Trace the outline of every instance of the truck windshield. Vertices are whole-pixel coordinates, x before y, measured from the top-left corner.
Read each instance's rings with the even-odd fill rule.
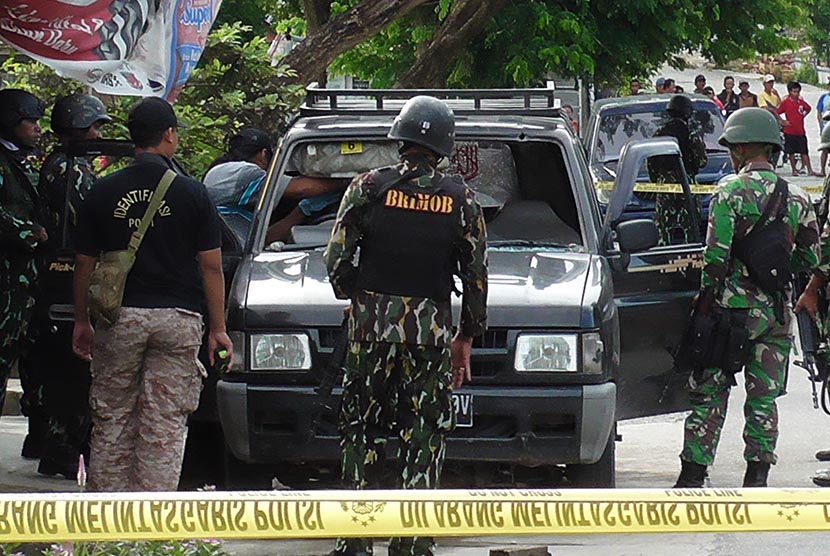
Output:
[[[475,192],[487,222],[488,238],[493,247],[556,247],[582,244],[575,200],[561,145],[548,142],[513,142],[459,139],[456,143],[453,155],[439,165],[441,171],[461,176]],[[398,162],[397,143],[389,141],[332,141],[300,144],[290,152],[280,187],[274,189],[283,194],[270,216],[265,249],[278,250],[312,249],[326,246],[344,190],[355,176],[372,168],[394,164]],[[299,186],[292,191],[292,184],[305,186],[307,196],[303,197]]]

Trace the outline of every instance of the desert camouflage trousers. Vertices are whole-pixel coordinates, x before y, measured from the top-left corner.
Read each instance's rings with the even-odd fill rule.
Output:
[[[347,486],[358,489],[388,488],[425,489],[438,487],[445,451],[445,435],[454,428],[455,422],[451,393],[450,353],[448,348],[398,343],[350,342],[346,358],[343,396],[340,414],[342,477]],[[389,556],[416,556],[431,555],[434,543],[431,537],[391,538]],[[394,433],[399,441],[395,456],[399,471],[396,485],[384,485],[382,479],[385,450],[388,439]],[[337,540],[336,553],[352,556],[361,552],[372,554],[372,539],[341,539]]]
[[[197,358],[202,339],[202,318],[198,313],[177,309],[149,309],[124,307],[116,324],[110,326],[100,325],[95,333],[92,352],[90,403],[93,425],[90,443],[91,451],[87,486],[89,491],[175,491],[179,483],[188,415],[198,407],[203,369]]]
[[[745,320],[752,344],[752,353],[750,361],[744,368],[744,378],[746,393],[744,408],[745,423],[743,433],[745,446],[744,457],[746,461],[776,463],[775,449],[778,436],[778,416],[776,398],[784,392],[787,364],[792,342],[790,324],[792,315],[788,309],[785,313],[785,324],[778,324],[771,307],[760,309],[729,310],[740,320]],[[707,368],[698,373],[693,373],[689,382],[692,409],[685,422],[683,451],[680,456],[682,460],[708,466],[713,463],[721,431],[724,423],[732,380],[730,375],[717,368]]]
[[[23,346],[23,337],[35,303],[28,287],[20,285],[16,287],[0,287],[0,411],[5,401],[6,387],[8,378],[15,363],[20,357]]]

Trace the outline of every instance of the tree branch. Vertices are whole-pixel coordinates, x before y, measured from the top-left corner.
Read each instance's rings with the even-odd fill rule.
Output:
[[[374,35],[400,17],[426,2],[428,0],[363,0],[360,4],[338,16],[310,34],[283,59],[282,63],[296,71],[296,77],[287,76],[281,79],[281,83],[294,83],[305,84],[321,71],[325,70],[336,57]]]
[[[443,87],[458,50],[471,42],[474,37],[483,32],[486,24],[495,14],[505,0],[457,0],[428,47],[420,53],[414,65],[398,79],[395,86],[403,88],[436,88]]]

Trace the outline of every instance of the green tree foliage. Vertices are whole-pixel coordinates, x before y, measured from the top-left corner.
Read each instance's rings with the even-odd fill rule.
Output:
[[[300,87],[279,85],[279,80],[288,70],[283,67],[272,67],[267,54],[268,45],[262,37],[252,35],[251,27],[236,23],[219,25],[210,33],[203,56],[175,104],[178,117],[189,126],[180,135],[179,159],[187,170],[196,176],[202,176],[209,163],[223,152],[228,137],[243,126],[255,126],[276,134],[302,98]],[[0,68],[7,77],[6,86],[23,88],[39,96],[50,106],[58,96],[82,89],[78,83],[59,77],[50,69],[21,55],[11,55]],[[106,96],[104,100],[114,121],[103,128],[102,133],[108,138],[127,138],[127,113],[136,99],[131,97]],[[49,128],[48,113],[42,124],[47,133],[44,139],[44,152],[56,141]]]
[[[825,66],[830,66],[830,3],[825,0],[806,0],[803,5],[806,14],[803,32],[804,38],[813,49],[816,57],[819,63]]]
[[[618,84],[631,75],[644,75],[667,62],[680,65],[679,53],[698,50],[718,63],[751,56],[756,52],[775,53],[791,45],[780,30],[798,21],[801,12],[796,3],[788,0],[759,0],[751,5],[739,0],[516,0],[504,4],[476,38],[450,56],[437,58],[433,63],[445,65],[446,85],[451,86],[482,87],[528,86],[539,83],[547,73],[593,76],[599,83]],[[447,20],[447,15],[460,0],[429,2],[393,22],[376,36],[337,58],[333,66],[338,71],[370,79],[375,86],[390,86],[409,68]],[[331,5],[334,14],[361,3],[357,0],[339,0]]]

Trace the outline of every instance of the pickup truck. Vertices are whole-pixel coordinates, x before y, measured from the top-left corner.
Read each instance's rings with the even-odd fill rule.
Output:
[[[253,216],[230,223],[238,241],[226,243],[225,256],[233,276],[228,301],[228,327],[235,349],[234,365],[216,384],[218,414],[231,460],[266,465],[276,473],[282,466],[337,466],[340,458],[335,412],[318,415],[319,398],[315,391],[325,373],[338,335],[344,302],[334,297],[322,259],[335,213],[293,227],[287,241],[265,242],[272,216],[284,208],[283,192],[292,176],[350,178],[368,169],[396,163],[397,144],[385,137],[404,100],[415,94],[429,94],[445,100],[456,115],[456,146],[444,171],[460,173],[476,192],[487,219],[489,262],[488,330],[473,342],[472,382],[454,392],[459,427],[448,437],[447,463],[543,468],[555,465],[574,486],[614,486],[617,420],[682,410],[686,401],[683,376],[672,374],[672,349],[678,344],[700,276],[701,243],[657,247],[657,228],[650,218],[622,218],[640,171],[648,156],[681,156],[676,140],[663,138],[632,141],[623,147],[607,203],[599,203],[585,149],[561,114],[553,90],[312,90],[278,146]],[[688,183],[683,192],[691,200]]]

